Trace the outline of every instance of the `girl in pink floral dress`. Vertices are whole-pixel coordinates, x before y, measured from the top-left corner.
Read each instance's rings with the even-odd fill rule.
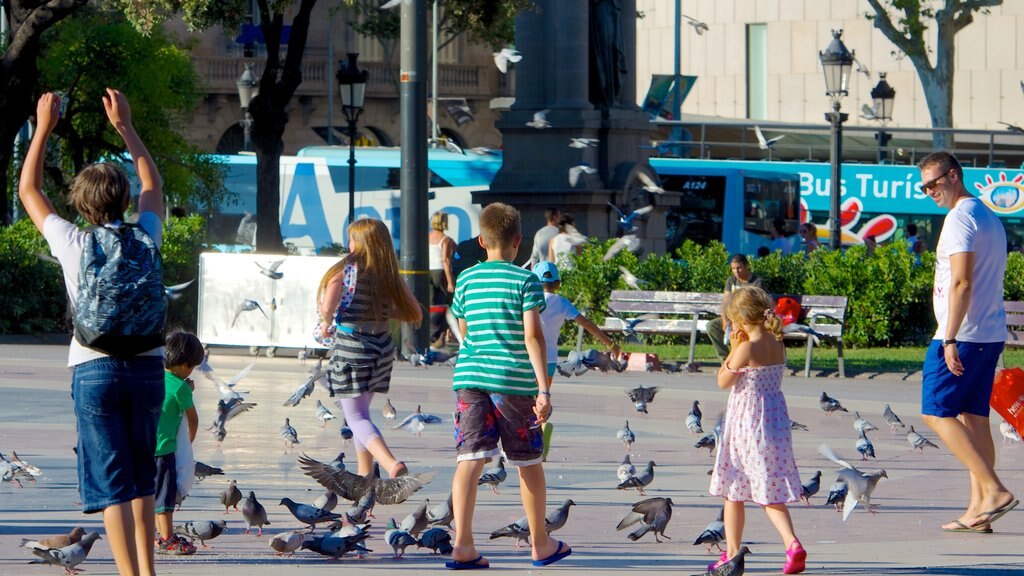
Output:
[[[718,451],[709,493],[725,498],[724,515],[727,549],[709,571],[735,555],[742,545],[745,501],[752,501],[762,506],[783,540],[787,557],[782,573],[795,575],[805,569],[806,552],[796,537],[786,503],[798,501],[801,493],[801,483],[792,448],[791,425],[781,387],[785,359],[780,320],[773,311],[770,297],[761,288],[745,287],[731,293],[725,307],[725,314],[732,326],[731,339],[732,350],[718,371],[717,382],[722,389],[731,389],[724,421],[718,442]]]

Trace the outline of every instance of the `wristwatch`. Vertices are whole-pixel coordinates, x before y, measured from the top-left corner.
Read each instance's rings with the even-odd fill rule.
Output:
[[[946,339],[942,341],[942,344],[943,348],[951,344],[956,345],[958,340],[954,339]]]

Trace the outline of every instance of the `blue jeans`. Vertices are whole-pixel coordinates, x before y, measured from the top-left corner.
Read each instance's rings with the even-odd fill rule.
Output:
[[[74,367],[72,386],[78,436],[78,462],[79,488],[83,511],[87,513],[99,512],[110,506],[154,494],[156,471],[155,459],[156,431],[164,397],[164,380],[162,358],[155,356],[135,357],[129,359],[102,358],[89,361]]]

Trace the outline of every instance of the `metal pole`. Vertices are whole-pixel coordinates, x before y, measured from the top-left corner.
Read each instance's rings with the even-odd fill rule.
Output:
[[[832,250],[841,250],[841,174],[842,152],[842,124],[847,115],[840,112],[841,105],[837,98],[833,102],[833,112],[826,115],[831,125],[831,152],[830,156],[831,168],[830,209],[830,246]]]
[[[335,57],[333,41],[334,31],[334,10],[328,10],[329,14],[329,25],[327,39],[327,70],[325,75],[327,80],[327,110],[326,114],[327,128],[327,145],[334,145],[333,126],[334,90],[334,85],[335,79],[331,71],[336,62]]]
[[[429,274],[427,248],[428,200],[426,112],[426,84],[423,76],[427,68],[426,0],[412,0],[401,3],[400,78],[401,166],[400,237],[400,271],[417,300],[424,305],[429,303]],[[413,331],[403,325],[403,341],[400,350],[412,348],[422,350],[427,347],[429,336],[429,318],[425,314],[424,321]]]
[[[439,0],[434,0],[432,10],[432,62],[431,85],[431,115],[432,137],[436,142],[439,136],[438,107],[438,56],[439,52],[438,48],[439,36]]]
[[[348,120],[349,143],[350,153],[348,162],[349,168],[349,207],[348,222],[350,226],[355,218],[355,164],[356,166],[355,151],[356,129],[357,117],[354,111],[350,116],[347,112]]]
[[[678,122],[681,120],[680,84],[681,72],[681,31],[680,27],[681,15],[681,0],[675,0],[674,31],[674,68],[673,89],[672,93],[673,103],[672,111],[673,119],[677,124],[673,125],[671,139],[675,142],[672,146],[677,147],[681,151],[682,129]]]

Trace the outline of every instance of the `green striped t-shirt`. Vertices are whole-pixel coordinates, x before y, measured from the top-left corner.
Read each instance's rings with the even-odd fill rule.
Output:
[[[485,261],[467,269],[458,277],[451,309],[456,318],[466,319],[467,333],[459,353],[454,375],[454,389],[471,388],[507,394],[537,395],[538,386],[524,341],[524,313],[536,307],[543,312],[545,304],[542,288],[536,276],[531,272],[506,261]]]

